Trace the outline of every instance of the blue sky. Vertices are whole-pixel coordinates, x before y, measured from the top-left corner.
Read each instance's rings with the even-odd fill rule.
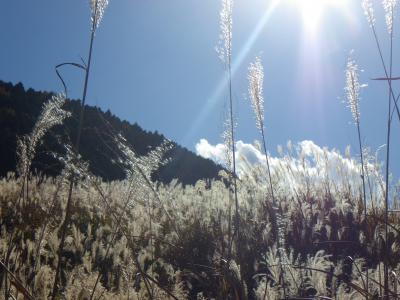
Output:
[[[370,85],[362,91],[361,110],[362,137],[365,144],[375,149],[385,143],[387,104],[387,84],[374,81],[370,78],[384,76],[371,33],[358,0],[336,0],[344,3],[335,7],[327,0],[320,18],[314,25],[306,25],[314,15],[308,10],[306,23],[302,3],[313,0],[284,0],[272,10],[273,0],[236,0],[234,5],[233,46],[234,75],[233,80],[235,110],[238,124],[236,138],[251,143],[258,135],[247,95],[247,67],[257,54],[262,58],[265,71],[265,116],[269,150],[275,154],[277,145],[285,145],[287,141],[313,140],[318,145],[342,150],[350,144],[354,155],[358,154],[356,130],[345,102],[344,73],[348,54],[353,48],[355,58],[362,69],[361,81]],[[156,130],[193,151],[199,139],[205,138],[212,144],[219,143],[227,104],[227,91],[221,84],[225,74],[214,48],[218,41],[220,0],[111,0],[96,36],[92,74],[89,85],[88,104],[111,110],[116,115],[131,122],[136,122],[146,130]],[[0,32],[2,39],[0,50],[0,79],[16,83],[20,81],[26,86],[41,90],[63,91],[54,71],[54,66],[60,62],[77,61],[87,56],[90,21],[89,0],[14,0],[0,2]],[[72,98],[81,98],[82,74],[75,70],[64,70]],[[375,4],[378,30],[386,56],[388,54],[388,41],[381,1],[371,1]],[[399,127],[396,119],[393,134],[393,166],[398,170]],[[395,27],[395,53],[399,53],[398,36]],[[397,57],[393,73],[397,75],[399,62]]]

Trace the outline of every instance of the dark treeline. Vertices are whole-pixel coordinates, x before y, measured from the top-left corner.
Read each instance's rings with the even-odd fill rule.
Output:
[[[137,124],[132,124],[117,117],[109,111],[104,112],[97,107],[86,106],[80,153],[84,159],[89,162],[91,171],[96,175],[101,177],[106,181],[122,179],[126,176],[123,171],[116,162],[118,161],[118,150],[113,140],[112,133],[120,133],[126,138],[128,142],[139,155],[145,155],[150,150],[160,145],[165,139],[163,135],[156,132],[149,132],[144,130]],[[25,90],[21,83],[14,85],[0,81],[0,176],[5,176],[8,172],[16,170],[17,155],[16,151],[17,137],[29,133],[32,129],[41,111],[43,103],[51,97],[52,93],[36,91],[30,88]],[[176,177],[182,184],[194,184],[198,179],[216,178],[221,168],[211,161],[198,156],[173,142],[174,148],[166,154],[169,162],[153,175],[153,179],[167,183]],[[53,129],[51,133],[46,136],[43,143],[39,148],[37,157],[33,161],[32,168],[34,172],[52,176],[57,175],[62,167],[58,160],[54,157],[54,153],[64,153],[64,143],[75,140],[80,102],[76,100],[67,100],[65,109],[71,112],[72,116],[64,124]]]

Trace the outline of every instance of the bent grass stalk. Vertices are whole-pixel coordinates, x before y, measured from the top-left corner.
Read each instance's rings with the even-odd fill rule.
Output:
[[[17,140],[17,145],[18,161],[17,170],[23,180],[21,191],[22,200],[28,198],[28,187],[29,175],[31,168],[32,162],[36,155],[37,149],[40,143],[40,142],[52,127],[62,124],[66,118],[70,117],[71,114],[62,109],[66,99],[64,94],[60,94],[54,96],[43,105],[42,111],[38,118],[37,122],[35,124],[31,133],[22,137]]]
[[[26,203],[29,199],[29,189],[28,185],[30,177],[29,177],[33,160],[36,156],[38,146],[43,138],[53,126],[62,124],[64,120],[70,116],[70,114],[61,108],[65,102],[65,96],[61,94],[54,96],[43,105],[42,111],[37,120],[30,134],[17,139],[17,152],[18,158],[17,171],[22,179],[22,183],[19,198],[17,202],[12,207],[17,210],[21,200],[22,202],[21,212],[23,210]],[[10,235],[5,263],[7,267],[9,260],[15,242],[15,238],[19,236],[22,232],[16,231],[18,232],[13,231]],[[9,289],[7,288],[8,278],[8,273],[5,273],[4,280],[5,283],[4,294],[6,300],[9,296]]]
[[[108,0],[90,0],[92,14],[91,15],[91,24],[92,22],[91,31],[90,42],[87,65],[85,69],[85,76],[83,93],[80,114],[79,119],[77,136],[75,144],[75,152],[79,153],[80,144],[82,129],[88,85],[91,65],[93,48],[95,33],[98,27],[108,4]],[[70,220],[71,215],[72,197],[73,187],[75,183],[75,176],[72,174],[70,178],[65,218],[61,228],[61,237],[58,252],[57,263],[52,292],[52,299],[54,300],[57,295],[59,278],[61,271],[61,263],[67,230]]]

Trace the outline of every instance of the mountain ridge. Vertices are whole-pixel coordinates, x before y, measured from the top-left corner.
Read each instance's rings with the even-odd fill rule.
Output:
[[[95,106],[85,105],[85,115],[82,134],[80,153],[84,159],[88,161],[92,172],[107,181],[124,179],[125,173],[113,162],[117,157],[118,150],[113,140],[107,133],[108,124],[117,132],[122,134],[138,155],[144,155],[167,139],[161,133],[143,130],[136,122],[133,124],[116,116],[109,110],[105,111]],[[17,137],[29,133],[32,129],[41,111],[43,103],[49,99],[54,93],[43,91],[36,91],[31,88],[25,89],[22,83],[13,84],[0,80],[0,177],[4,176],[9,172],[15,172],[17,159],[16,152]],[[223,169],[210,160],[201,157],[172,141],[174,148],[166,153],[167,164],[163,166],[153,174],[153,179],[167,184],[175,178],[184,185],[192,184],[201,179],[209,179],[218,178],[218,172]],[[67,99],[64,108],[72,113],[72,117],[66,120],[64,124],[51,130],[51,134],[47,134],[39,148],[38,153],[32,164],[32,171],[55,177],[60,171],[63,166],[54,157],[53,153],[62,154],[63,150],[62,144],[75,139],[78,122],[78,114],[82,103],[78,100]]]

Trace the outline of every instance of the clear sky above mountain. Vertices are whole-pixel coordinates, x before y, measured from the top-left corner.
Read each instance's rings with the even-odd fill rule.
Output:
[[[289,141],[313,140],[317,145],[344,150],[347,145],[351,145],[353,155],[357,155],[357,134],[350,112],[345,103],[344,73],[349,52],[354,48],[354,57],[363,71],[361,81],[370,85],[362,91],[361,110],[362,139],[374,150],[385,143],[387,104],[387,83],[370,80],[384,75],[374,41],[359,0],[337,0],[341,5],[334,5],[328,0],[324,6],[315,5],[315,0],[236,0],[234,5],[233,34],[233,85],[235,112],[237,119],[237,139],[252,143],[258,136],[247,94],[247,67],[257,54],[262,58],[265,71],[265,116],[269,150],[275,154],[277,145],[284,145]],[[111,111],[121,118],[137,123],[147,130],[156,130],[192,150],[203,137],[213,144],[219,143],[227,107],[227,91],[223,80],[225,73],[215,51],[218,42],[220,1],[214,0],[111,0],[96,36],[92,72],[89,85],[88,103]],[[22,82],[27,87],[43,90],[62,91],[62,87],[54,71],[54,66],[63,62],[79,61],[87,56],[90,31],[90,10],[88,0],[44,0],[36,1],[15,0],[0,2],[0,32],[2,39],[0,50],[0,80]],[[81,71],[66,68],[63,72],[72,98],[81,98],[83,77]],[[374,1],[379,36],[387,59],[388,53],[388,38],[381,1]],[[400,146],[398,119],[394,121],[393,137],[393,172],[400,167],[398,151]],[[395,52],[399,53],[398,33],[400,29],[399,19],[395,19]],[[397,57],[394,64],[394,74],[400,76],[399,61]],[[384,150],[380,157],[384,161]]]

